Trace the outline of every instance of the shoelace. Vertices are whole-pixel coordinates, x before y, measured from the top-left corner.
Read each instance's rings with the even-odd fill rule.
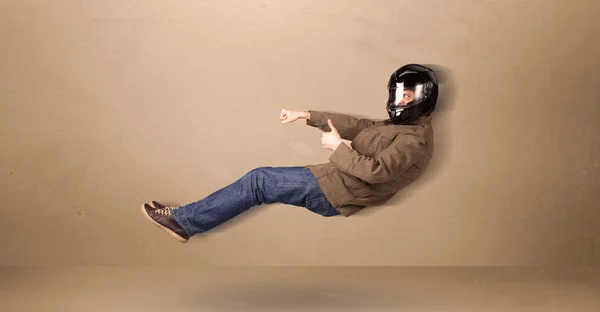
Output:
[[[153,201],[153,206],[159,209],[163,209],[170,210],[178,209],[179,207],[168,206],[164,206],[158,203],[154,202]]]
[[[169,209],[157,209],[154,211],[158,214],[164,215],[167,216],[169,216],[170,218],[171,214],[171,210]]]

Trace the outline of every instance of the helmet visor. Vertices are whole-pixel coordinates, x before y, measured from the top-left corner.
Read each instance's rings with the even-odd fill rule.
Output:
[[[421,96],[422,91],[419,85],[415,88],[406,88],[403,83],[395,83],[397,84],[389,89],[389,96],[388,105],[395,106],[399,106],[402,108],[407,108],[416,104]]]

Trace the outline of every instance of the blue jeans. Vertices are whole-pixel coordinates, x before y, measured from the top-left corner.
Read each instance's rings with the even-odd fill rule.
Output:
[[[334,216],[340,214],[325,197],[315,177],[307,167],[261,167],[252,170],[233,183],[221,189],[198,201],[186,205],[172,211],[172,215],[175,220],[188,234],[193,235],[207,231],[231,219],[252,207],[262,204],[280,203],[303,207],[322,216]]]

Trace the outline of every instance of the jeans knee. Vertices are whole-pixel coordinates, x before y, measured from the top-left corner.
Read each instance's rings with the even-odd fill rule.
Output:
[[[265,198],[265,186],[266,188],[265,182],[267,174],[266,175],[266,170],[268,170],[268,167],[258,167],[247,172],[243,177],[241,182],[244,186],[244,189],[251,195],[254,205],[260,204],[264,202]]]
[[[266,171],[270,169],[270,167],[262,166],[264,167],[258,167],[251,170],[245,175],[255,177],[260,177],[265,175]]]
[[[263,181],[267,171],[269,167],[258,167],[256,168],[251,170],[244,175],[245,180],[247,180],[251,181],[253,185],[257,185],[260,184],[259,181]]]

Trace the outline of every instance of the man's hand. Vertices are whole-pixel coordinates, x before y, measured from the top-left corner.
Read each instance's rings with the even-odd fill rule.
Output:
[[[284,109],[283,108],[280,114],[280,119],[281,123],[285,124],[286,123],[290,123],[295,121],[300,118],[309,119],[310,117],[310,113],[305,111],[296,111]]]
[[[329,118],[328,123],[329,127],[331,128],[331,132],[324,132],[322,136],[321,142],[324,148],[332,150],[336,150],[339,145],[343,143],[340,136],[337,130],[333,125],[330,119]]]

